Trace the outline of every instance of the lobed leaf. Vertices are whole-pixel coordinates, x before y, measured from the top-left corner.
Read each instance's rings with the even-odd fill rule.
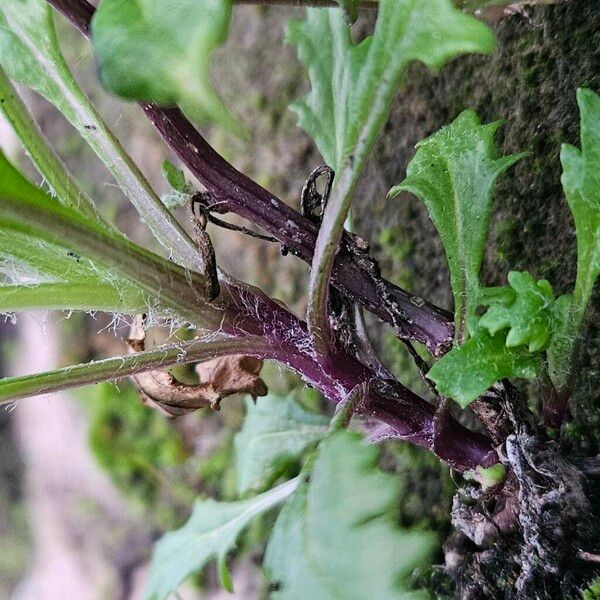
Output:
[[[278,474],[278,468],[283,461],[296,460],[309,448],[324,437],[328,431],[328,418],[308,411],[289,397],[279,397],[271,394],[256,403],[246,400],[247,413],[242,429],[235,437],[235,445],[238,493],[242,494],[252,489],[258,489],[271,483]]]
[[[150,567],[145,597],[148,600],[163,600],[192,574],[202,568],[211,560],[217,559],[219,563],[219,571],[222,585],[231,592],[232,587],[225,560],[228,553],[233,549],[240,534],[253,518],[273,508],[287,498],[297,487],[299,479],[294,479],[262,494],[246,500],[235,502],[217,502],[211,499],[196,501],[190,520],[180,529],[166,534],[156,544]]]
[[[400,528],[396,520],[396,507],[401,489],[400,480],[377,469],[378,450],[363,443],[359,435],[345,431],[337,431],[321,443],[309,480],[305,479],[279,515],[267,547],[265,564],[270,576],[273,600],[304,600],[308,598],[327,600],[376,598],[411,600],[429,597],[425,592],[410,591],[410,579],[415,567],[427,564],[435,545],[433,534],[421,530]]]
[[[572,300],[568,308],[566,299],[563,306],[564,321],[562,329],[549,349],[550,375],[555,385],[560,389],[565,387],[572,371],[571,364],[576,340],[581,330],[587,306],[590,300],[595,283],[600,273],[600,97],[588,89],[581,88],[576,92],[580,113],[581,150],[565,143],[562,147],[560,156],[563,169],[561,180],[565,195],[574,219],[577,239],[577,275]]]
[[[492,208],[492,195],[496,178],[522,157],[524,153],[500,157],[493,139],[502,122],[482,125],[478,116],[473,111],[467,110],[460,114],[454,122],[417,144],[417,152],[407,167],[407,177],[401,184],[391,189],[390,195],[394,196],[403,191],[411,192],[424,202],[445,248],[455,302],[455,320],[458,339],[466,335],[466,326],[468,318],[473,315],[477,305],[480,271]]]
[[[343,12],[337,9],[308,9],[306,21],[292,21],[287,25],[286,40],[297,47],[299,58],[307,66],[311,87],[310,93],[291,107],[297,113],[299,125],[311,136],[328,165],[337,171],[355,148],[360,138],[369,139],[368,145],[372,142],[386,119],[395,93],[409,64],[417,59],[434,69],[439,69],[450,59],[460,54],[469,52],[488,53],[495,49],[492,31],[479,21],[455,9],[449,0],[380,0],[374,34],[359,43],[353,43]]]
[[[589,90],[581,88],[576,94],[581,116],[581,150],[569,145],[563,145],[561,152],[561,162],[564,170],[561,180],[565,194],[575,222],[578,253],[577,276],[574,294],[574,309],[583,313],[589,301],[593,287],[600,273],[600,97]]]
[[[527,344],[530,352],[536,352],[546,348],[551,338],[555,324],[554,313],[555,300],[551,284],[545,279],[535,281],[529,273],[512,271],[508,275],[508,281],[514,293],[510,301],[492,303],[487,311],[479,321],[479,326],[485,328],[492,336],[501,330],[508,329],[506,344],[509,348]]]
[[[210,76],[210,56],[227,38],[232,9],[232,0],[180,0],[176,3],[159,0],[103,0],[92,19],[92,39],[101,79],[106,88],[124,98],[155,103],[161,106],[178,104],[192,119],[201,122],[216,122],[235,134],[245,134],[244,129],[233,116],[213,87]]]
[[[531,354],[522,346],[516,348],[507,346],[505,331],[492,336],[482,327],[474,333],[468,340],[445,355],[429,370],[427,377],[434,382],[439,393],[455,400],[464,408],[486,391],[496,382],[508,377],[531,378],[536,377],[541,366],[541,357],[535,354]]]

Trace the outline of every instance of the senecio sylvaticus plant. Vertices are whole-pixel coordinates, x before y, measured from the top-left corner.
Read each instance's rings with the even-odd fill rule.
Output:
[[[577,231],[577,276],[573,293],[556,298],[550,283],[525,272],[509,272],[507,286],[488,288],[479,281],[496,180],[528,153],[501,156],[494,139],[501,122],[485,124],[470,109],[418,144],[404,180],[390,190],[390,200],[407,191],[423,201],[444,245],[454,299],[454,316],[383,279],[364,239],[344,229],[367,160],[410,65],[417,60],[437,71],[460,54],[494,52],[494,35],[485,23],[448,0],[404,0],[307,2],[306,18],[287,23],[286,38],[307,70],[311,91],[291,107],[326,163],[306,179],[299,212],[238,171],[209,145],[191,122],[211,122],[240,137],[248,133],[211,84],[211,52],[226,41],[234,0],[102,0],[97,9],[83,0],[0,0],[0,106],[45,182],[41,189],[31,183],[4,157],[0,157],[0,261],[6,279],[0,287],[0,310],[6,314],[30,309],[98,311],[131,316],[132,331],[125,355],[0,382],[0,401],[130,376],[142,400],[171,418],[203,407],[217,409],[223,398],[238,392],[267,397],[249,404],[246,423],[236,438],[239,502],[198,501],[187,525],[158,541],[149,573],[147,598],[164,598],[215,557],[223,586],[233,589],[225,559],[252,518],[282,504],[263,561],[273,599],[425,598],[429,592],[415,587],[414,571],[433,562],[435,536],[422,528],[402,528],[393,517],[402,482],[377,467],[376,441],[401,440],[428,449],[462,476],[451,512],[455,530],[446,544],[446,566],[438,570],[453,583],[456,598],[567,597],[593,576],[594,548],[586,548],[585,516],[591,514],[580,471],[563,457],[555,440],[568,413],[584,316],[600,269],[600,98],[587,88],[576,91],[581,119],[581,148],[564,145],[561,154],[563,188]],[[165,161],[164,172],[173,192],[159,199],[74,80],[58,48],[51,5],[91,40],[102,85],[113,94],[137,102],[163,139],[202,186],[197,190],[177,167]],[[138,246],[110,223],[61,163],[12,86],[11,79],[32,89],[57,107],[102,160],[165,251],[165,258]],[[218,267],[206,224],[233,228],[220,217],[233,212],[252,225],[236,228],[240,234],[258,236],[311,265],[306,320],[258,289],[237,280]],[[380,362],[361,325],[363,309],[389,324],[408,349],[437,400],[434,405],[407,388]],[[294,371],[336,407],[331,420],[287,399],[270,396],[260,374],[263,360],[274,360]],[[184,325],[195,331],[194,339],[146,349],[144,329],[149,322]],[[303,466],[297,477],[284,481],[273,476],[273,464],[283,456],[298,458]],[[361,8],[373,14],[373,33],[356,43],[351,26]],[[194,363],[201,383],[190,385],[177,381],[167,368]],[[539,415],[529,411],[523,379],[534,380],[543,408]],[[477,430],[464,427],[456,417],[459,408],[471,410],[481,421]],[[171,212],[179,204],[187,208],[187,231]],[[420,344],[432,359],[424,360],[413,344]],[[468,3],[471,10],[492,2]]]

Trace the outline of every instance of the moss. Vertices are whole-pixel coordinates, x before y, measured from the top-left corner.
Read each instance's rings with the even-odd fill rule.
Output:
[[[210,496],[216,495],[223,500],[236,500],[238,496],[236,485],[236,475],[233,446],[233,437],[230,431],[227,431],[225,436],[217,448],[212,453],[198,461],[198,475],[204,487],[210,489]]]
[[[561,142],[579,144],[579,126],[575,95],[576,87],[586,86],[598,92],[600,88],[600,13],[595,2],[572,0],[549,6],[536,6],[504,20],[496,28],[499,49],[490,57],[459,57],[437,76],[421,66],[412,66],[404,92],[399,95],[357,196],[374,200],[356,204],[355,219],[358,230],[368,239],[378,239],[383,229],[400,226],[412,243],[412,251],[406,263],[413,291],[447,308],[452,307],[445,257],[437,235],[424,209],[416,199],[405,195],[393,201],[386,200],[385,195],[390,187],[402,180],[417,142],[449,122],[466,108],[473,108],[487,122],[502,118],[507,121],[498,138],[505,154],[529,149],[531,153],[500,180],[495,196],[495,211],[482,277],[487,285],[503,285],[508,270],[526,270],[551,282],[558,295],[572,290],[575,275],[576,253],[573,223],[561,189],[559,153]],[[581,433],[572,450],[592,455],[600,448],[600,374],[597,366],[600,356],[599,299],[597,293],[590,314],[580,366],[581,373],[572,409],[574,422]]]
[[[412,289],[412,278],[409,266],[410,257],[413,249],[413,242],[400,225],[393,227],[387,227],[380,232],[378,240],[381,254],[385,262],[380,265],[382,270],[390,280],[397,285],[405,289]]]
[[[590,585],[582,593],[582,600],[600,600],[600,576],[592,581]]]
[[[178,434],[161,415],[142,404],[132,386],[127,385],[119,389],[115,385],[107,383],[83,389],[79,393],[89,411],[89,441],[91,450],[97,462],[107,473],[136,509],[150,514],[162,526],[179,524],[181,517],[176,514],[175,508],[193,499],[193,494],[182,480],[178,467],[182,466],[187,457],[187,452],[182,440]]]
[[[408,443],[394,442],[386,445],[383,457],[383,466],[394,472],[403,483],[404,489],[400,504],[400,518],[404,527],[419,526],[440,533],[440,543],[448,531],[450,525],[449,510],[455,488],[449,474],[448,467],[442,463],[430,453]]]

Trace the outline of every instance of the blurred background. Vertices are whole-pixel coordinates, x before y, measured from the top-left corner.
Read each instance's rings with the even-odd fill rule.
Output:
[[[155,539],[186,522],[196,496],[236,499],[232,440],[244,417],[243,399],[227,398],[218,414],[203,410],[171,422],[140,403],[131,385],[123,381],[19,401],[0,412],[0,598],[33,599],[141,599],[147,566]],[[214,79],[224,98],[252,131],[250,142],[238,140],[218,129],[203,128],[210,142],[234,165],[296,208],[306,176],[321,162],[310,139],[295,126],[295,117],[286,107],[307,88],[306,77],[291,48],[283,43],[284,20],[302,12],[287,8],[245,7],[236,8],[230,39],[214,58]],[[0,375],[19,375],[124,353],[129,324],[110,315],[32,313],[1,318],[0,327]],[[61,46],[76,77],[159,194],[169,191],[160,169],[164,158],[177,162],[135,105],[127,105],[108,96],[99,85],[89,44],[59,16],[55,17]],[[161,252],[100,161],[54,108],[26,89],[19,90],[44,132],[84,188],[131,238]],[[209,226],[219,264],[233,275],[259,286],[303,315],[308,268],[291,256],[281,257],[279,246]],[[412,522],[431,521],[443,532],[447,526],[445,514],[451,488],[445,468],[418,451],[395,444],[388,449],[387,468],[410,472],[418,465],[431,471],[429,479],[416,477],[406,496],[403,518]],[[260,568],[269,521],[257,521],[244,535],[231,567],[237,598],[266,598],[265,581]],[[397,228],[380,227],[373,242],[375,251],[385,248],[384,270],[398,283],[408,283],[403,262],[410,248],[399,238]],[[298,378],[269,363],[262,372],[272,394],[292,394],[311,409],[329,410],[317,394],[298,385]],[[214,565],[181,589],[180,598],[224,599]],[[371,329],[393,368],[404,371],[403,380],[424,391],[392,335],[379,335],[373,323]],[[42,184],[7,124],[1,124],[0,141],[4,152],[35,180]],[[432,498],[424,511],[423,495]],[[176,374],[185,380],[185,369]]]

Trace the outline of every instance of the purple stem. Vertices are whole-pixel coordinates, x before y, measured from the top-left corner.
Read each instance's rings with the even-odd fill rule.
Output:
[[[357,407],[357,414],[380,421],[388,425],[387,436],[410,442],[434,452],[454,468],[462,472],[478,465],[489,466],[499,461],[488,437],[464,428],[451,415],[447,416],[443,434],[434,437],[434,420],[436,408],[394,379],[382,380],[376,372],[339,347],[333,347],[326,357],[315,352],[305,322],[261,292],[244,285],[230,284],[222,290],[227,307],[222,329],[224,333],[240,336],[250,334],[262,337],[269,341],[269,356],[299,373],[308,384],[316,388],[330,401],[338,403],[345,399],[357,385],[366,382],[370,384],[367,396]]]
[[[477,465],[490,466],[498,460],[489,438],[465,428],[450,416],[443,436],[434,436],[435,408],[394,379],[380,380],[376,372],[336,345],[325,357],[315,352],[305,322],[258,290],[235,282],[223,282],[218,302],[224,310],[222,333],[243,337],[249,334],[261,336],[269,342],[271,349],[265,357],[277,360],[293,369],[331,401],[337,403],[345,399],[358,384],[369,383],[369,392],[357,407],[357,413],[386,423],[388,434],[431,450],[458,470],[474,469]],[[298,256],[310,263],[317,235],[316,226],[234,168],[212,149],[178,109],[163,109],[143,103],[142,108],[168,144],[214,196],[222,208],[233,211],[267,230]],[[408,294],[356,264],[349,252],[343,249],[339,252],[334,269],[335,284],[383,319],[395,325],[399,335],[423,342],[433,353],[443,353],[452,339],[452,326],[449,315],[440,309]],[[94,8],[84,0],[47,0],[88,36]]]
[[[178,108],[161,108],[144,102],[141,107],[166,142],[182,161],[215,198],[220,210],[233,212],[262,228],[281,242],[283,246],[306,262],[311,263],[318,232],[317,226],[232,166],[210,146]],[[393,325],[399,337],[422,342],[433,355],[439,356],[449,349],[453,336],[453,320],[449,313],[422,299],[406,292],[381,277],[374,262],[371,267],[358,264],[347,248],[352,242],[345,232],[334,266],[333,282],[336,287],[383,320]],[[86,36],[90,37],[90,22],[95,10],[86,0],[47,0],[71,21]]]

